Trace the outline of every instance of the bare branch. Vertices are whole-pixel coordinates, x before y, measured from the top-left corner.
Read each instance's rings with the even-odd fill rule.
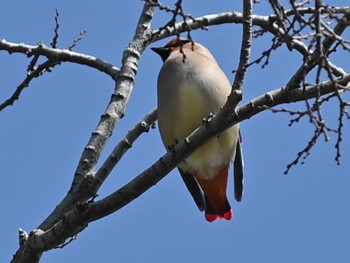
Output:
[[[178,0],[175,4],[175,8],[171,8],[162,4],[158,1],[151,0],[147,0],[148,3],[153,6],[159,8],[159,10],[163,10],[167,12],[169,12],[173,14],[172,18],[166,24],[157,30],[163,31],[161,30],[163,30],[170,26],[175,26],[177,16],[181,16],[183,19],[183,23],[188,26],[187,22],[187,18],[193,21],[197,20],[190,14],[185,13],[182,6],[182,0]],[[206,29],[202,24],[202,29]],[[190,27],[188,27],[188,30],[190,30]]]
[[[304,63],[302,64],[294,75],[290,80],[287,85],[287,89],[289,89],[293,87],[297,87],[302,81],[307,74],[318,64],[321,58],[320,55],[320,51],[318,48],[316,51],[312,53],[312,55],[308,57]],[[344,31],[349,23],[350,19],[350,11],[349,13],[345,13],[345,14],[338,24],[335,26],[334,31],[336,34],[340,36]],[[323,53],[327,53],[330,48],[335,41],[336,39],[332,37],[326,37],[320,45],[322,48]]]
[[[291,121],[297,122],[306,115],[315,127],[315,132],[305,148],[300,151],[296,159],[287,166],[286,173],[294,165],[307,157],[318,139],[323,134],[327,140],[329,131],[338,133],[336,146],[337,151],[336,160],[340,161],[340,146],[342,139],[343,118],[350,116],[347,110],[349,103],[343,100],[341,93],[349,89],[350,75],[329,61],[328,57],[334,44],[346,47],[347,43],[341,36],[345,29],[349,24],[350,17],[347,11],[342,19],[333,18],[339,22],[333,30],[322,22],[322,14],[330,17],[340,9],[326,7],[318,0],[314,8],[303,8],[306,1],[293,5],[292,10],[286,10],[276,0],[269,0],[276,14],[269,16],[252,15],[252,0],[244,0],[244,14],[233,12],[206,16],[196,19],[185,13],[182,7],[182,0],[177,0],[175,9],[163,9],[173,13],[173,17],[165,27],[152,32],[150,25],[155,7],[164,8],[161,4],[152,0],[148,0],[145,4],[133,38],[123,53],[122,67],[119,69],[108,63],[93,57],[71,51],[85,33],[81,33],[68,50],[61,50],[40,45],[35,46],[11,43],[0,39],[0,50],[6,50],[10,53],[15,52],[34,56],[28,67],[29,74],[16,91],[9,103],[13,102],[30,81],[50,68],[50,63],[56,64],[67,61],[90,66],[108,74],[115,82],[115,88],[107,107],[83,151],[75,172],[71,187],[67,195],[48,217],[40,225],[37,230],[22,238],[20,246],[12,262],[38,262],[43,252],[49,249],[62,246],[68,243],[91,222],[111,214],[135,199],[162,179],[180,162],[209,140],[224,130],[257,114],[266,109],[282,104],[299,101],[306,101],[306,111],[288,111],[298,117]],[[101,185],[124,154],[138,137],[149,128],[156,119],[156,110],[146,116],[144,120],[133,128],[117,146],[96,172],[97,163],[105,146],[119,121],[123,118],[126,107],[133,90],[140,58],[147,45],[162,38],[210,25],[222,24],[224,23],[243,23],[243,28],[240,61],[233,85],[233,90],[224,106],[217,115],[196,130],[142,173],[127,184],[103,199],[95,201],[96,193]],[[272,51],[284,44],[291,50],[296,50],[304,57],[304,62],[285,87],[266,93],[241,106],[236,107],[242,96],[241,91],[247,68],[249,64],[253,25],[260,26],[259,36],[269,31],[273,36],[272,46],[260,59],[267,58],[267,62]],[[326,126],[320,106],[331,98],[337,98],[340,105],[339,121],[337,131]],[[316,72],[316,84],[306,83],[306,75],[314,68]],[[57,43],[59,24],[57,11],[55,35],[51,46],[56,47]],[[35,66],[40,56],[44,56],[49,60],[36,68]],[[329,81],[321,82],[321,74],[325,71],[328,75]],[[182,16],[184,22],[175,24],[178,15]],[[302,40],[306,39],[311,42],[308,47]],[[307,20],[303,18],[302,14],[310,14]]]
[[[116,80],[121,70],[109,63],[91,56],[67,50],[62,50],[54,48],[50,48],[41,43],[36,46],[32,46],[23,44],[19,44],[8,42],[4,40],[0,40],[0,50],[5,50],[11,53],[22,53],[28,56],[34,56],[28,67],[28,73],[26,77],[11,96],[2,103],[0,105],[0,111],[14,103],[19,97],[24,88],[28,87],[32,80],[40,76],[45,72],[50,71],[51,68],[63,62],[67,61],[89,66],[105,73]],[[35,68],[35,66],[40,56],[44,56],[49,59]]]
[[[38,77],[42,75],[43,73],[47,71],[52,67],[58,64],[58,62],[53,60],[47,60],[47,61],[38,66],[36,69],[31,72],[27,74],[27,76],[17,88],[10,98],[6,99],[3,103],[0,104],[0,111],[7,107],[8,106],[13,105],[13,103],[17,100],[18,100],[20,95],[23,90],[24,89],[29,86],[29,84],[33,79]]]
[[[82,30],[84,31],[80,32],[79,36],[77,38],[73,40],[73,43],[69,46],[68,50],[72,51],[78,43],[83,37],[86,33],[86,30]]]
[[[150,27],[150,23],[153,16],[154,8],[147,3],[145,4],[139,20],[134,37],[128,46],[124,51],[121,69],[113,76],[116,81],[115,90],[105,111],[82,154],[75,173],[71,187],[67,195],[56,207],[52,213],[42,222],[38,228],[45,230],[49,229],[58,221],[62,219],[62,215],[80,201],[85,202],[91,197],[89,191],[77,192],[81,184],[87,184],[94,175],[94,169],[102,151],[119,120],[124,116],[124,112],[132,92],[139,61],[141,55],[145,48],[145,44],[151,35]],[[46,248],[46,245],[40,249],[34,249],[29,239],[19,249],[11,262],[37,262]],[[58,61],[66,61],[67,57],[61,55],[63,54],[70,55],[69,59],[75,58],[77,63],[91,63],[91,56],[88,60],[85,55],[80,54],[70,51],[57,51],[56,49],[44,48],[39,49],[35,47],[33,50],[26,50],[30,54],[41,53],[50,57],[58,54]],[[0,43],[0,51],[5,46],[13,51],[25,53],[22,51],[28,47],[21,45],[11,45],[3,39]],[[57,240],[64,243],[57,235],[57,233],[53,233],[56,238],[49,239],[58,247]],[[74,235],[67,235],[68,230],[65,224],[62,236],[67,238]],[[103,72],[110,73],[111,70],[116,70],[112,65],[107,69],[103,67]],[[97,65],[97,59],[93,58],[93,65]],[[103,64],[107,67],[107,62]],[[85,227],[81,225],[81,230]],[[101,59],[98,64],[101,65]]]
[[[188,20],[186,25],[183,23],[178,23],[171,27],[168,27],[164,30],[154,30],[152,33],[152,42],[159,41],[157,40],[163,39],[169,36],[177,35],[183,32],[187,32],[187,26],[189,26],[192,30],[200,28],[203,26],[210,26],[231,23],[243,23],[243,14],[238,12],[225,12],[225,13],[210,15],[202,16],[204,17],[195,18],[195,21]],[[252,15],[252,25],[258,26],[262,28],[266,31],[270,32],[275,35],[280,33],[280,29],[277,25],[273,23],[273,16],[268,16]],[[308,53],[306,45],[302,42],[296,39],[290,38],[288,42],[290,49],[294,49],[298,51],[303,55],[307,55]]]
[[[59,10],[57,9],[54,11],[56,12],[55,19],[55,26],[56,24],[54,31],[55,34],[51,43],[51,47],[53,48],[57,48],[58,41],[59,35],[59,29],[60,25],[59,20]]]
[[[286,103],[298,101],[302,101],[306,98],[312,98],[316,96],[318,86],[310,86],[305,89],[294,89],[287,91],[283,88],[265,94],[241,106],[236,109],[236,114],[233,113],[235,107],[231,108],[231,115],[227,116],[225,112],[225,107],[208,123],[203,125],[185,139],[181,141],[175,146],[173,151],[169,151],[156,162],[138,176],[117,191],[97,202],[93,202],[77,203],[74,208],[66,212],[63,218],[46,231],[37,231],[28,238],[27,244],[33,248],[44,250],[57,246],[70,237],[74,236],[87,226],[88,223],[99,219],[116,211],[132,201],[158,182],[180,162],[211,138],[225,129],[237,123],[250,118],[255,115],[264,110],[264,106],[270,107]],[[322,95],[334,92],[338,88],[337,84],[346,86],[350,85],[350,74],[342,78],[338,79],[334,83],[330,81],[320,84],[322,87],[321,91]],[[237,104],[240,98],[240,91],[236,90],[235,95],[231,101],[232,105]],[[50,243],[46,240],[52,240],[51,235],[55,235],[54,243]],[[312,145],[317,139],[317,137],[311,140],[309,144]],[[308,155],[309,148],[304,151]]]
[[[309,142],[308,142],[306,147],[301,151],[298,153],[296,158],[294,161],[287,165],[287,167],[284,173],[286,176],[290,170],[293,166],[298,164],[301,158],[305,160],[310,154],[311,150],[316,143],[319,137],[323,132],[323,128],[321,128],[322,126],[317,128],[313,136]]]
[[[91,193],[96,193],[97,191],[115,166],[116,166],[126,152],[131,148],[133,144],[136,140],[142,133],[147,132],[153,127],[157,118],[157,111],[156,109],[146,115],[134,128],[130,130],[123,140],[119,142],[112,152],[107,158],[97,172],[93,180],[89,186],[90,190],[88,191]]]
[[[27,72],[31,72],[35,70],[35,66],[39,59],[40,55],[34,55],[33,58],[29,64],[27,68]]]
[[[250,58],[252,42],[252,21],[253,9],[253,5],[251,0],[243,0],[243,27],[241,48],[240,53],[240,57],[238,69],[235,76],[234,82],[232,86],[234,91],[236,89],[242,90],[243,86],[244,77],[245,77]]]
[[[109,75],[113,80],[117,80],[120,70],[120,69],[109,63],[93,56],[62,49],[56,49],[50,48],[44,45],[45,44],[40,44],[35,46],[23,44],[12,43],[2,39],[0,42],[0,50],[7,50],[10,54],[15,53],[21,53],[25,54],[29,57],[33,55],[41,55],[53,60],[61,62],[70,62],[88,66],[96,69]]]

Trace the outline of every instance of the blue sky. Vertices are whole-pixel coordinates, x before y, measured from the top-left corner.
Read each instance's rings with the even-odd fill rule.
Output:
[[[230,201],[236,214],[232,221],[206,222],[203,214],[198,211],[176,170],[139,198],[118,212],[89,226],[76,240],[63,249],[57,249],[44,254],[41,262],[221,262],[350,262],[350,227],[349,122],[345,123],[341,167],[334,162],[336,137],[332,135],[330,141],[326,143],[321,139],[304,165],[295,166],[288,176],[283,175],[286,166],[306,144],[313,134],[313,128],[306,119],[289,128],[289,115],[264,112],[241,124],[244,141],[246,189],[242,204],[234,201],[232,179],[229,186]],[[114,84],[108,76],[83,66],[64,63],[39,79],[34,80],[15,105],[0,112],[0,166],[1,170],[0,201],[1,216],[0,221],[0,262],[8,262],[18,247],[18,227],[30,231],[40,224],[67,192],[80,155],[109,100]],[[12,42],[35,44],[41,41],[49,45],[53,36],[55,8],[59,9],[61,22],[59,48],[67,48],[80,31],[87,29],[87,34],[75,50],[96,56],[120,66],[122,51],[130,40],[143,5],[142,1],[65,1],[48,1],[40,0],[33,2],[14,0],[3,3],[0,13],[0,37]],[[107,155],[131,127],[156,106],[156,78],[161,65],[161,59],[148,48],[142,57],[134,92],[124,118],[113,135],[103,155]],[[153,130],[139,139],[107,180],[99,193],[102,198],[117,189],[153,163],[165,152],[157,130]],[[262,70],[260,66],[254,66],[249,70],[244,88],[244,102],[286,83],[302,62],[301,57],[283,47],[272,54],[269,66]],[[229,78],[233,79],[232,70],[237,67],[240,41],[240,26],[231,24],[192,33],[193,38],[210,48]],[[25,76],[29,60],[21,55],[10,55],[0,52],[0,100],[6,99]],[[220,1],[220,5],[206,0],[199,5],[193,1],[185,1],[186,11],[196,16],[224,11],[241,10],[241,5],[228,0]],[[258,57],[270,44],[270,39],[257,39],[253,44],[253,57]],[[336,125],[337,104],[329,104],[324,113],[330,124]],[[266,14],[270,12],[268,2],[264,0],[254,7],[257,13]],[[154,28],[169,20],[170,15],[157,11]],[[349,70],[347,52],[335,60]],[[303,103],[289,105],[295,109],[304,109]],[[334,1],[335,4],[345,5],[348,1]],[[168,40],[164,40],[155,45],[160,47]],[[344,36],[350,38],[349,29]]]

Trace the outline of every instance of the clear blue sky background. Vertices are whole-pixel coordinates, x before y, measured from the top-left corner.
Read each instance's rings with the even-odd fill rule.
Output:
[[[68,246],[44,254],[42,262],[56,263],[61,262],[245,262],[350,262],[350,173],[349,122],[345,123],[341,167],[334,162],[336,137],[332,136],[328,144],[320,140],[305,164],[293,168],[288,176],[283,175],[286,166],[306,144],[313,134],[313,128],[306,119],[292,127],[288,127],[290,116],[265,112],[242,123],[246,167],[245,196],[242,203],[234,202],[232,180],[229,187],[230,200],[235,212],[234,220],[207,223],[194,204],[177,171],[173,171],[165,179],[129,205],[111,216],[93,223]],[[18,247],[18,227],[30,232],[47,216],[68,191],[80,155],[109,100],[115,84],[108,76],[83,66],[65,63],[31,83],[14,106],[0,112],[0,210],[0,262],[8,262]],[[59,48],[67,48],[80,31],[87,29],[87,34],[75,50],[99,57],[120,66],[122,51],[132,37],[138,17],[143,5],[143,1],[49,1],[45,0],[29,1],[4,1],[0,10],[0,37],[9,41],[35,44],[42,40],[48,46],[53,36],[55,8],[59,8],[61,22]],[[161,65],[161,59],[147,48],[141,60],[134,93],[124,118],[116,130],[103,156],[107,155],[131,127],[156,106],[156,78]],[[123,185],[154,162],[165,152],[157,130],[152,130],[138,141],[101,189],[100,196],[105,196]],[[272,55],[269,67],[263,70],[257,65],[250,69],[244,89],[244,102],[286,83],[302,61],[300,55],[291,53],[284,46]],[[231,80],[238,62],[241,25],[230,24],[192,33],[193,38],[209,47]],[[21,55],[10,55],[0,52],[0,100],[8,97],[25,76],[28,59]],[[224,11],[241,10],[241,1],[184,1],[187,12],[197,16]],[[269,38],[254,40],[253,59],[270,46]],[[337,105],[332,104],[324,110],[329,124],[336,125]],[[169,20],[170,15],[156,11],[155,28]],[[266,0],[255,6],[256,13],[265,14],[271,12]],[[349,72],[349,53],[344,53],[336,59]],[[339,0],[329,4],[347,5],[347,0]],[[303,109],[303,103],[289,105],[295,109]],[[349,29],[344,36],[350,38]],[[163,45],[167,40],[157,43]]]

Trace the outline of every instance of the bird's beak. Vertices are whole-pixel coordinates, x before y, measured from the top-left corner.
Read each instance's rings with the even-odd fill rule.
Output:
[[[152,47],[151,50],[152,50],[156,53],[160,55],[166,51],[166,48],[162,47]]]
[[[152,50],[156,53],[162,58],[163,62],[169,57],[170,52],[169,48],[163,47],[154,47],[150,49]]]

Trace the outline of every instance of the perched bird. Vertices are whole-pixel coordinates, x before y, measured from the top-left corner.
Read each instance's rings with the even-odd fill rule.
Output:
[[[168,151],[178,142],[185,138],[201,125],[204,119],[212,114],[216,114],[225,103],[232,89],[229,81],[209,50],[201,44],[186,39],[176,38],[163,47],[151,49],[160,55],[164,63],[159,73],[157,89],[158,101],[158,121],[161,138]],[[236,200],[241,201],[243,190],[243,163],[239,125],[237,124],[223,132],[203,145],[178,165],[181,176],[200,210],[205,210],[205,217],[207,221],[212,222],[219,218],[229,220],[234,216],[227,197],[227,190],[229,163],[234,160],[234,168],[235,196]]]

